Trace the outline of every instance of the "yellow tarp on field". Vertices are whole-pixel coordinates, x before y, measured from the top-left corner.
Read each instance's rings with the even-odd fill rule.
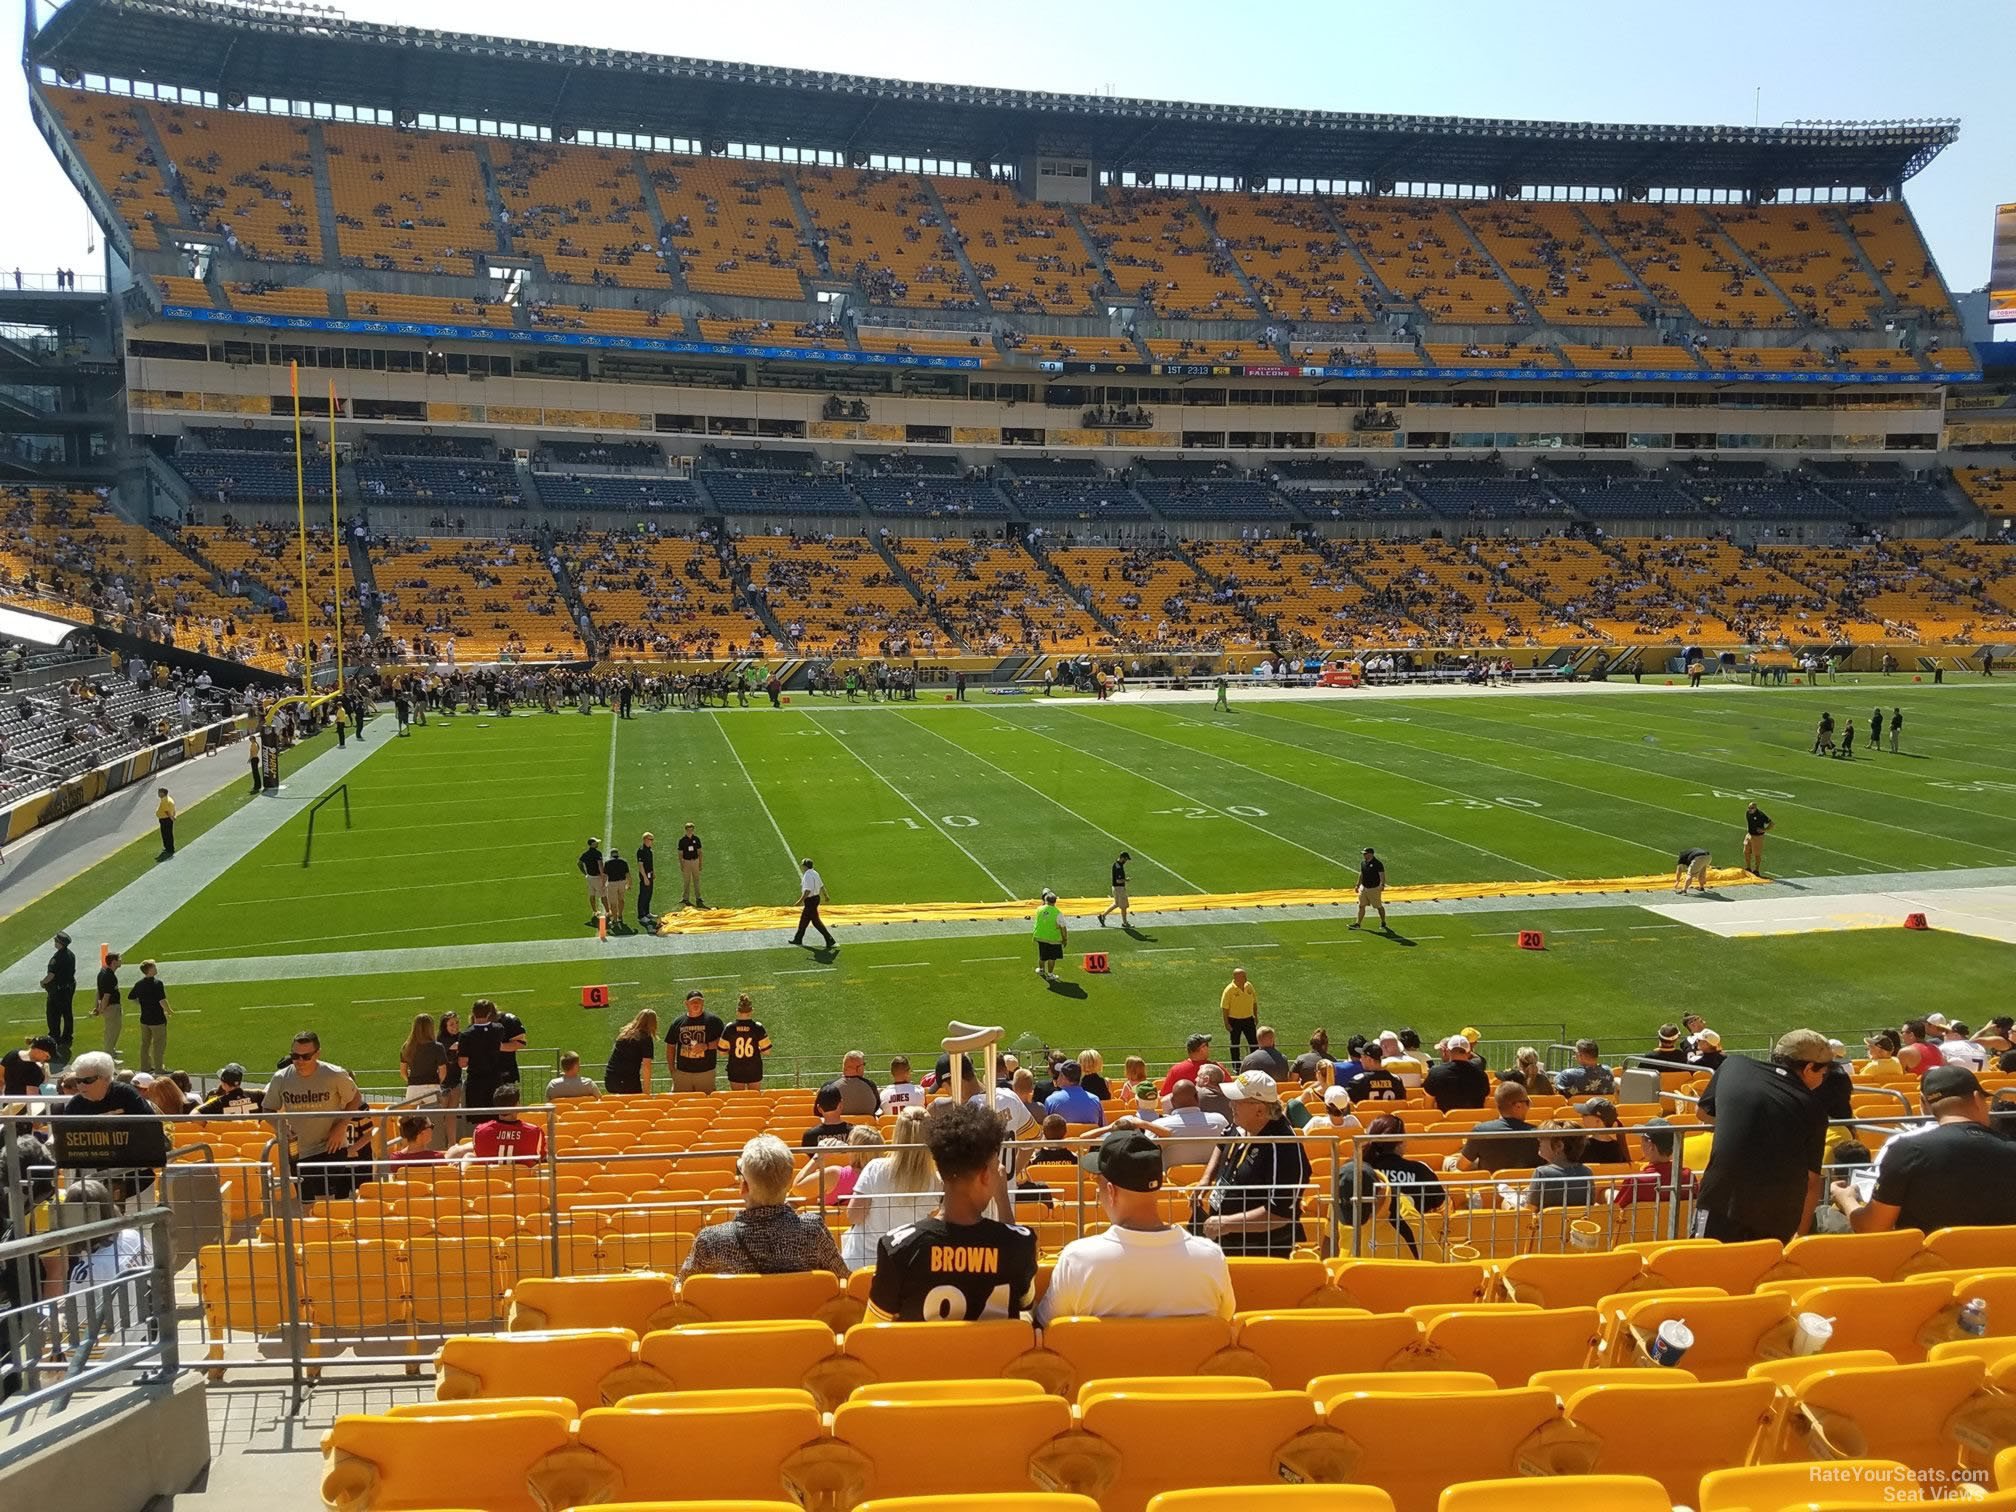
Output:
[[[1388,905],[1445,902],[1480,898],[1557,896],[1643,892],[1672,887],[1671,873],[1617,878],[1525,881],[1460,882],[1387,887],[1384,894]],[[950,902],[829,904],[821,910],[827,924],[888,924],[1027,919],[1035,912],[1037,899],[990,902]],[[1245,908],[1281,908],[1356,904],[1352,889],[1276,889],[1240,893],[1167,895],[1131,898],[1130,913],[1188,912]],[[800,909],[793,905],[734,909],[684,910],[661,918],[657,931],[662,935],[789,928],[796,926]],[[1059,907],[1067,917],[1095,915],[1111,906],[1108,897],[1059,899]],[[1717,886],[1745,886],[1763,880],[1739,868],[1711,869],[1710,882]]]

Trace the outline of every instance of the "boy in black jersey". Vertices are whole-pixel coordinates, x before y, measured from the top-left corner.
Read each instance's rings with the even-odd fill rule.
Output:
[[[1117,908],[1121,917],[1123,930],[1129,928],[1129,899],[1126,867],[1131,858],[1130,852],[1122,851],[1111,866],[1111,901],[1108,908],[1098,916],[1098,923],[1104,928],[1109,914]]]
[[[773,1049],[772,1041],[763,1026],[753,1018],[753,1002],[747,993],[739,995],[735,1019],[728,1024],[721,1040],[726,1059],[726,1078],[730,1090],[760,1090],[764,1072],[763,1056]]]
[[[944,1189],[939,1215],[900,1228],[880,1238],[867,1308],[869,1321],[958,1321],[1023,1316],[1032,1308],[1038,1244],[1032,1230],[987,1215],[990,1208],[1004,1215],[1012,1211],[1001,1156],[1004,1132],[1000,1116],[982,1103],[948,1105],[929,1122],[926,1138]]]

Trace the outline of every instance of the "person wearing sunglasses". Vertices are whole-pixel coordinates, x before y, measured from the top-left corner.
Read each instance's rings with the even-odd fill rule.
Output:
[[[68,1070],[78,1089],[62,1110],[66,1115],[93,1115],[124,1114],[149,1117],[157,1116],[158,1111],[140,1090],[128,1083],[115,1081],[117,1067],[114,1058],[106,1052],[88,1052],[77,1057]]]
[[[292,1137],[296,1162],[301,1168],[304,1199],[312,1187],[321,1190],[333,1173],[311,1171],[313,1165],[349,1159],[346,1137],[348,1121],[342,1114],[362,1105],[357,1083],[344,1068],[321,1061],[319,1034],[304,1030],[293,1037],[288,1063],[271,1078],[262,1097],[264,1110],[287,1114],[286,1126]]]

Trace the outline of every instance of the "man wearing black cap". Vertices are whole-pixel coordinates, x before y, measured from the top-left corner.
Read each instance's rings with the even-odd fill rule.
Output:
[[[1820,1197],[1828,1110],[1818,1095],[1834,1055],[1827,1038],[1813,1030],[1795,1029],[1780,1037],[1768,1062],[1738,1056],[1725,1058],[1700,1098],[1700,1112],[1714,1122],[1714,1140],[1699,1190],[1694,1237],[1736,1242],[1770,1238],[1785,1242],[1809,1232]]]
[[[1221,1247],[1162,1220],[1159,1195],[1165,1181],[1162,1151],[1156,1140],[1140,1131],[1118,1130],[1108,1134],[1098,1147],[1078,1157],[1080,1169],[1097,1177],[1097,1198],[1112,1227],[1067,1244],[1057,1258],[1050,1286],[1036,1309],[1039,1326],[1055,1316],[1150,1318],[1203,1315],[1231,1319],[1236,1307],[1227,1263]]]
[[[1867,1202],[1860,1199],[1849,1181],[1834,1181],[1830,1196],[1857,1234],[1912,1227],[1928,1233],[1951,1226],[2016,1224],[2016,1147],[1991,1130],[1988,1094],[1971,1071],[1950,1065],[1930,1069],[1920,1081],[1924,1104],[1936,1123],[1927,1133],[1891,1141],[1878,1168],[1875,1189]]]
[[[28,1040],[23,1047],[9,1051],[0,1058],[0,1090],[9,1096],[32,1095],[40,1090],[48,1074],[48,1067],[57,1053],[56,1041],[48,1036],[38,1036]]]
[[[230,1063],[218,1070],[216,1091],[197,1107],[197,1114],[205,1116],[259,1112],[263,1110],[263,1092],[244,1088],[245,1069],[239,1063]]]
[[[71,936],[59,931],[53,938],[53,952],[46,965],[41,984],[46,993],[45,1013],[48,1035],[57,1042],[59,1056],[64,1061],[69,1060],[74,1036],[74,1000],[77,989],[77,962],[71,947]]]

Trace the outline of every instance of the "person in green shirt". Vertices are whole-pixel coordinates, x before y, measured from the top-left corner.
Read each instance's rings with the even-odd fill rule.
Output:
[[[1033,932],[1037,948],[1038,964],[1035,974],[1052,984],[1060,980],[1053,969],[1054,963],[1061,962],[1068,932],[1057,906],[1057,896],[1052,890],[1045,889],[1041,896],[1041,904],[1034,915]]]
[[[1215,680],[1216,698],[1213,711],[1222,711],[1229,712],[1228,696],[1228,679],[1221,670]]]

